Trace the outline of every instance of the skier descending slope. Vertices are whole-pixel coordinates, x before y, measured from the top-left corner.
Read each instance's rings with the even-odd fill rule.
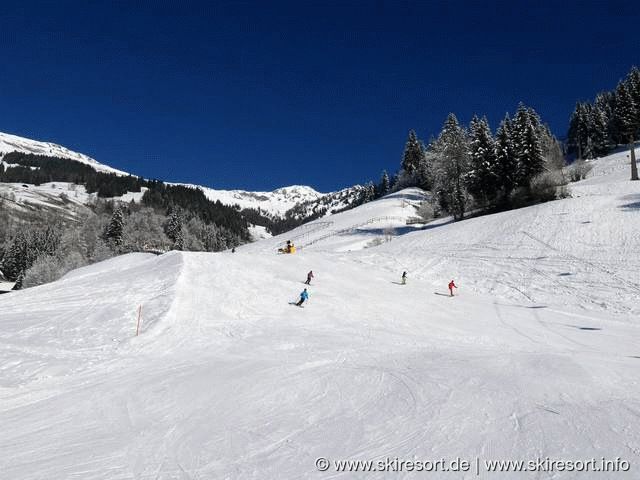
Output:
[[[401,282],[403,285],[406,284],[407,273],[405,270],[402,275],[402,279]]]
[[[311,270],[307,275],[307,279],[305,283],[308,285],[310,285],[311,279],[314,278],[313,272]]]
[[[448,286],[448,287],[450,291],[450,295],[453,296],[454,296],[453,292],[453,288],[458,288],[455,284],[453,279],[452,279]]]
[[[306,288],[304,288],[304,289],[300,294],[300,298],[298,302],[294,304],[297,306],[302,307],[302,304],[308,299],[309,295]]]

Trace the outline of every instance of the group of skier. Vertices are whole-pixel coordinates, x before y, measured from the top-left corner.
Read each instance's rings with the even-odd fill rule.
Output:
[[[450,296],[454,296],[453,292],[453,288],[458,288],[455,284],[453,278],[448,285],[448,288],[450,292]],[[407,278],[407,273],[405,270],[402,274],[401,279],[401,284],[405,286]]]
[[[301,306],[309,298],[309,294],[306,287],[300,294],[299,300],[294,304],[297,306]],[[450,292],[450,296],[454,296],[453,289],[458,288],[455,284],[453,278],[448,285],[448,288]],[[307,285],[311,285],[311,280],[315,277],[312,270],[308,272],[306,281],[304,283]],[[401,281],[402,285],[406,284],[407,277],[407,273],[405,270],[402,274]]]
[[[303,291],[300,293],[300,297],[297,303],[294,304],[297,306],[302,306],[303,303],[309,298],[309,294],[306,287],[305,287]],[[312,279],[314,278],[313,271],[309,271],[307,275],[307,279],[304,283],[307,285],[310,285]]]

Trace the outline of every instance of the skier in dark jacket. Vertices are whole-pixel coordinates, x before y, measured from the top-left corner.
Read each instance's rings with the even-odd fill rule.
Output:
[[[313,272],[311,270],[307,275],[307,279],[305,283],[305,284],[310,285],[311,279],[314,278]]]
[[[309,295],[306,288],[300,293],[300,299],[296,304],[297,306],[301,306],[304,302],[304,301],[308,299]]]
[[[406,285],[407,273],[405,270],[402,275],[402,282],[403,286],[405,283]]]

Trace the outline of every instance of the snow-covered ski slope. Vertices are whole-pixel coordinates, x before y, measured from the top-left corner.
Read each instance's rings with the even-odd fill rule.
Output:
[[[408,191],[330,218],[332,224],[305,225],[287,235],[303,249],[293,255],[277,255],[274,250],[287,236],[268,239],[237,249],[236,253],[171,253],[160,256],[132,254],[78,270],[52,284],[0,296],[0,471],[5,479],[280,479],[333,478],[637,479],[640,475],[640,339],[637,264],[640,184],[628,182],[628,168],[623,154],[596,161],[591,179],[573,185],[574,198],[463,222],[417,227],[403,225],[402,216],[409,217],[415,191]],[[393,462],[452,462],[459,458],[470,463],[467,472],[393,470]],[[536,472],[488,472],[486,461],[522,461]],[[287,304],[302,290],[307,271],[314,270],[310,301],[303,310]],[[338,472],[334,461],[372,461],[376,472]],[[545,461],[581,462],[582,472],[545,468]],[[628,468],[627,472],[593,472],[604,460]],[[461,286],[456,297],[442,296],[451,277]],[[139,305],[142,319],[140,336],[134,337]],[[402,270],[408,270],[408,285],[399,285]],[[320,458],[329,460],[329,469],[319,472]]]

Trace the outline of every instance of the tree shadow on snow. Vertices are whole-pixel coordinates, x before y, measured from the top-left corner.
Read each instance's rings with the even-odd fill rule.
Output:
[[[640,209],[640,195],[634,194],[629,194],[631,195],[626,195],[621,198],[624,200],[637,200],[623,205],[618,206],[620,209],[627,210],[633,210]]]
[[[508,304],[503,304],[495,302],[494,301],[494,305],[504,306],[521,308],[534,309],[540,309],[547,308],[547,306],[545,305],[531,305],[533,306],[528,305]]]
[[[598,327],[592,327],[580,326],[568,324],[564,324],[565,326],[573,328],[584,331],[598,331],[603,330],[602,328]]]
[[[630,203],[628,204],[622,205],[618,208],[620,208],[624,210],[633,210],[640,209],[640,201],[636,202]]]

